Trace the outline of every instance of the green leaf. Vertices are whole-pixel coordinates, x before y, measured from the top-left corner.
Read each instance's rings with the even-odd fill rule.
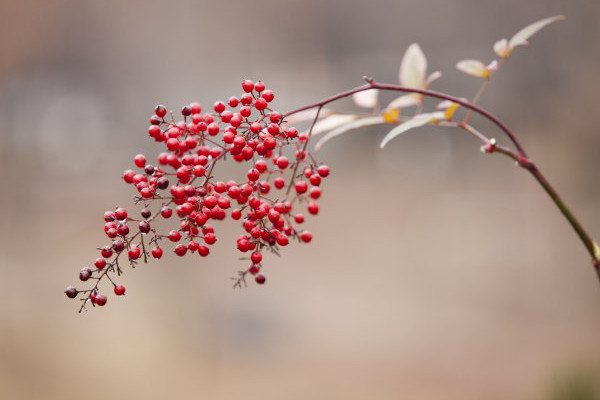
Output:
[[[445,113],[439,110],[438,112],[418,114],[411,119],[397,126],[393,129],[385,136],[380,145],[380,148],[383,149],[387,143],[393,139],[397,136],[411,129],[425,125],[438,120],[441,120],[445,118]]]
[[[368,126],[383,124],[386,122],[382,116],[375,116],[373,117],[368,117],[359,119],[346,124],[332,130],[322,137],[319,141],[315,146],[315,151],[317,151],[327,142],[335,137],[352,130]]]
[[[528,44],[527,40],[534,34],[540,30],[547,25],[553,22],[566,19],[566,17],[562,15],[558,15],[541,20],[533,23],[529,25],[522,29],[518,32],[510,39],[508,43],[508,47],[509,51],[520,45],[524,45]]]

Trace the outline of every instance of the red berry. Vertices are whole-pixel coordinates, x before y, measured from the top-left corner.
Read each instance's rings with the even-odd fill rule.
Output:
[[[279,189],[283,188],[285,186],[285,182],[284,178],[281,177],[277,177],[274,181],[273,183],[276,188]]]
[[[127,217],[127,211],[123,208],[117,208],[115,212],[115,217],[119,220],[125,220]]]
[[[128,255],[130,259],[134,260],[138,259],[141,254],[141,248],[136,245],[132,245],[128,251]]]
[[[179,231],[173,230],[169,233],[168,237],[170,241],[175,242],[179,241],[181,239],[181,235]]]
[[[119,296],[124,294],[126,289],[125,288],[123,285],[120,284],[114,287],[114,293]]]
[[[266,277],[262,274],[258,273],[260,274],[255,275],[255,282],[259,284],[264,284],[266,280]]]
[[[304,193],[308,190],[308,186],[306,182],[304,181],[297,181],[295,185],[296,192],[299,194],[303,194]]]
[[[288,159],[284,156],[282,156],[277,159],[277,165],[280,169],[284,169],[288,167],[289,163]]]
[[[213,107],[215,112],[219,114],[223,113],[224,110],[225,112],[226,106],[224,102],[218,101],[219,102],[215,102]]]
[[[161,210],[161,216],[166,219],[171,217],[172,213],[173,210],[170,208],[166,206],[163,206]]]
[[[294,218],[295,222],[298,223],[303,223],[305,219],[304,216],[305,215],[300,214],[296,214]]]
[[[261,111],[267,108],[268,106],[268,105],[267,101],[263,98],[258,98],[255,102],[254,106],[257,110]]]
[[[254,251],[251,255],[251,261],[255,264],[257,264],[261,262],[262,258],[262,254],[258,251]]]
[[[144,167],[146,163],[146,158],[143,154],[139,154],[134,157],[134,163],[140,168]]]
[[[163,251],[160,247],[156,246],[158,247],[154,247],[151,252],[154,258],[159,259],[162,257]]]
[[[310,242],[312,239],[312,234],[310,231],[306,230],[300,234],[300,236],[301,240],[306,243]]]
[[[234,108],[238,106],[239,101],[236,97],[232,96],[229,100],[228,103],[230,107]]]
[[[254,90],[255,86],[252,80],[244,80],[242,83],[242,87],[245,92],[248,93],[252,92]]]
[[[318,187],[315,187],[311,188],[309,193],[311,198],[316,199],[317,199],[320,197],[321,193],[321,189]]]
[[[311,202],[307,205],[307,209],[309,213],[314,215],[318,214],[319,208],[319,206],[317,202]]]
[[[104,258],[108,258],[112,256],[113,252],[112,248],[109,246],[104,246],[101,250],[101,254]]]
[[[317,170],[318,174],[322,177],[326,177],[329,175],[330,171],[329,167],[325,165],[320,165]]]
[[[274,99],[274,93],[270,90],[265,90],[262,94],[261,96],[265,101],[270,102]]]
[[[175,247],[174,252],[179,256],[184,256],[186,253],[188,249],[186,245],[182,244],[180,244]]]
[[[161,105],[157,105],[155,109],[155,113],[157,116],[162,118],[163,117],[166,115],[167,111],[165,107],[166,106]]]
[[[104,306],[105,305],[107,301],[107,297],[105,295],[101,294],[97,294],[95,297],[95,303],[100,306]]]
[[[255,83],[254,88],[256,91],[261,92],[265,90],[265,84],[261,81],[259,81]]]
[[[96,267],[98,270],[102,270],[106,265],[106,260],[103,258],[97,258],[94,263]]]

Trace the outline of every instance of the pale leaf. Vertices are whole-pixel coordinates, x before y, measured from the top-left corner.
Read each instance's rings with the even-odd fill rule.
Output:
[[[311,133],[313,136],[330,130],[352,121],[359,117],[355,115],[341,114],[335,114],[320,120],[314,125]]]
[[[507,39],[503,38],[503,39],[499,40],[495,43],[493,47],[494,51],[498,56],[502,58],[506,58],[507,57],[509,52],[508,49],[508,43]]]
[[[354,93],[352,97],[354,102],[358,107],[367,108],[373,108],[377,106],[378,102],[378,95],[379,91],[376,89],[371,89],[355,93]]]
[[[315,151],[317,151],[327,142],[335,137],[352,130],[368,126],[384,124],[385,122],[382,116],[376,116],[372,117],[368,117],[353,121],[347,124],[340,126],[324,135],[315,145]]]
[[[600,260],[600,248],[596,242],[594,241],[592,241],[593,245],[594,253],[595,258]]]
[[[477,77],[484,77],[486,74],[486,66],[481,61],[469,59],[460,61],[456,64],[456,68],[462,72]]]
[[[380,148],[383,149],[387,143],[399,135],[411,129],[429,124],[430,123],[445,118],[445,113],[440,111],[439,112],[427,113],[419,114],[407,121],[397,126],[393,129],[385,136],[380,145]]]
[[[397,98],[388,104],[387,109],[396,109],[403,108],[419,104],[421,102],[420,97],[418,94],[411,93],[411,94],[404,95]]]
[[[541,20],[533,23],[529,25],[522,29],[518,32],[509,40],[508,45],[508,50],[509,52],[517,46],[522,45],[528,44],[527,40],[534,34],[540,30],[547,25],[553,22],[566,19],[563,15],[558,15]]]
[[[402,85],[412,88],[424,88],[427,65],[427,61],[424,54],[418,44],[414,43],[409,46],[404,55],[401,63],[399,75],[399,80]]]
[[[430,84],[434,81],[440,78],[441,78],[442,74],[440,71],[435,71],[428,76],[425,82],[425,88],[429,87]]]

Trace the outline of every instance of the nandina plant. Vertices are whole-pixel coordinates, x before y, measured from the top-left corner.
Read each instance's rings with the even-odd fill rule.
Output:
[[[246,264],[234,279],[234,287],[245,286],[248,273],[259,284],[264,284],[263,255],[265,251],[277,253],[292,241],[309,243],[313,233],[303,228],[305,214],[318,215],[322,180],[330,174],[330,168],[316,160],[311,152],[310,140],[322,133],[314,151],[333,138],[355,129],[376,125],[391,125],[391,129],[381,142],[381,148],[402,133],[424,125],[438,125],[461,129],[480,141],[482,152],[507,156],[536,179],[566,218],[590,254],[596,275],[600,278],[600,249],[528,155],[514,133],[498,118],[477,104],[493,76],[517,47],[528,44],[528,39],[545,26],[565,17],[555,16],[535,22],[516,33],[510,40],[500,39],[492,47],[497,58],[488,63],[473,59],[458,61],[456,68],[483,81],[472,100],[430,90],[429,86],[442,75],[439,71],[427,75],[427,60],[417,43],[410,45],[401,62],[398,84],[381,83],[365,76],[365,84],[285,113],[275,112],[271,105],[276,95],[261,82],[242,81],[242,95],[215,102],[210,110],[203,110],[199,102],[184,106],[179,113],[168,112],[166,107],[158,105],[150,119],[149,136],[165,148],[154,163],[149,163],[146,155],[138,154],[133,160],[136,169],[126,169],[122,179],[137,190],[132,202],[138,209],[119,207],[104,214],[104,231],[110,242],[99,249],[99,257],[79,272],[79,280],[93,282],[88,289],[66,288],[68,298],[81,298],[80,312],[90,305],[104,306],[108,301],[104,292],[108,286],[118,296],[125,294],[125,287],[117,281],[127,263],[134,268],[138,261],[162,258],[165,244],[172,243],[172,251],[178,256],[193,254],[206,258],[217,238],[213,222],[229,218],[241,222],[242,233],[237,239],[237,250],[251,255],[243,258]],[[510,146],[502,145],[470,123],[474,112],[495,124],[510,142]],[[236,162],[246,166],[245,175],[218,180],[214,175],[224,162]],[[372,113],[345,113],[324,106],[350,96],[358,107],[370,109]],[[380,91],[405,92],[381,109],[378,99]],[[423,112],[425,98],[441,99],[433,111]],[[157,224],[161,219],[171,223],[171,229],[161,230]],[[415,112],[405,117],[401,110],[415,106]],[[305,129],[296,129],[295,124],[309,124]]]

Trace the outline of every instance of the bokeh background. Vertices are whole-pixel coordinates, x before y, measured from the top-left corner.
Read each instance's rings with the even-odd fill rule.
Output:
[[[104,241],[102,213],[118,205],[128,205],[133,192],[119,178],[137,153],[158,154],[158,148],[147,136],[148,118],[157,102],[176,110],[194,100],[206,105],[239,93],[241,79],[261,79],[276,92],[276,108],[285,111],[360,84],[363,75],[395,83],[401,56],[410,43],[418,41],[428,58],[430,69],[445,72],[433,88],[471,98],[479,82],[453,69],[461,58],[493,59],[492,43],[543,17],[564,13],[569,18],[533,36],[530,48],[519,48],[494,80],[481,102],[514,129],[531,155],[593,235],[600,238],[600,137],[597,126],[600,53],[600,2],[591,0],[317,1],[309,0],[203,1],[0,1],[0,169],[2,178],[0,248],[0,399],[162,399],[166,398],[249,399],[571,399],[575,390],[594,398],[600,374],[600,291],[586,252],[559,212],[530,176],[503,157],[480,154],[478,142],[459,131],[427,128],[402,136],[380,153],[377,146],[386,131],[374,129],[351,133],[327,145],[317,156],[334,170],[324,184],[320,215],[307,221],[315,237],[309,245],[289,246],[281,257],[266,258],[267,285],[232,291],[229,278],[245,265],[233,249],[239,229],[233,224],[222,223],[220,241],[208,259],[169,256],[125,273],[126,297],[109,296],[108,306],[78,315],[78,304],[61,293],[67,285],[77,284],[78,269],[91,263]],[[482,130],[499,136],[489,124],[479,121]],[[351,111],[349,101],[338,106]]]

